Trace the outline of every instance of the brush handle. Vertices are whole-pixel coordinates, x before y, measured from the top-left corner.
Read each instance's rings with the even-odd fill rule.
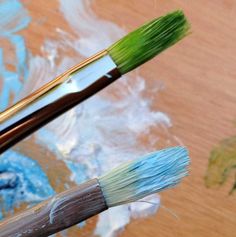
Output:
[[[0,223],[0,237],[45,237],[51,235],[76,224],[85,220],[107,209],[107,206],[101,189],[97,179],[94,179],[83,184],[59,194],[31,208]]]
[[[99,57],[92,57],[87,63],[85,62],[70,70],[44,86],[4,112],[0,113],[0,154],[35,131],[59,116],[104,88],[121,76],[115,64],[112,60],[110,56],[106,54]]]

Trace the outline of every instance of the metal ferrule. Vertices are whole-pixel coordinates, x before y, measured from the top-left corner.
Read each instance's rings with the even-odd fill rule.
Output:
[[[90,58],[75,66],[52,81],[42,87],[30,95],[8,109],[0,113],[0,144],[1,142],[1,138],[10,126],[12,130],[16,126],[26,130],[26,126],[22,127],[22,123],[26,123],[27,118],[29,120],[34,120],[34,126],[32,126],[32,121],[30,125],[32,132],[47,123],[61,114],[94,94],[98,91],[102,89],[121,76],[116,65],[106,50],[104,50]],[[28,130],[27,135],[31,134]]]
[[[65,73],[54,80],[50,82],[16,104],[11,107],[0,114],[0,131],[9,126],[15,122],[52,103],[66,95],[73,93],[80,92],[85,90],[94,83],[105,76],[112,80],[113,76],[111,72],[117,67],[111,58],[106,51],[103,51],[98,54],[78,65],[74,67]]]

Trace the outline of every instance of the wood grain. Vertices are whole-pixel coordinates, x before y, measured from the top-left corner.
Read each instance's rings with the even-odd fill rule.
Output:
[[[179,218],[175,218],[162,208],[155,216],[144,219],[134,220],[120,236],[127,237],[181,237],[185,236],[200,237],[235,237],[236,207],[236,195],[227,195],[233,180],[229,180],[226,186],[219,189],[207,189],[204,184],[204,178],[208,163],[209,152],[221,139],[236,134],[233,122],[236,118],[236,111],[235,107],[236,99],[236,72],[235,68],[236,54],[236,23],[235,19],[236,9],[236,1],[232,0],[199,1],[189,0],[170,0],[166,1],[158,0],[118,0],[114,1],[108,0],[94,0],[93,5],[94,10],[99,17],[112,21],[128,30],[133,29],[149,19],[163,14],[174,9],[183,9],[188,17],[192,25],[192,34],[176,46],[160,55],[159,57],[142,67],[141,74],[147,78],[147,86],[151,86],[157,79],[164,82],[165,88],[156,98],[154,108],[166,112],[171,118],[173,122],[173,127],[170,132],[179,138],[189,149],[192,160],[190,176],[176,189],[165,192],[161,195],[163,204],[177,214]],[[29,39],[26,43],[33,53],[39,53],[36,46],[41,45],[46,35],[49,39],[55,37],[55,28],[59,26],[66,31],[73,33],[58,11],[58,2],[54,0],[50,1],[41,0],[35,1],[25,1],[24,2],[32,17],[32,23],[27,30],[22,32]],[[81,231],[71,230],[67,233],[69,237],[82,236],[90,236],[91,230],[95,222],[92,220],[86,229]],[[37,23],[42,16],[48,19],[42,24]]]

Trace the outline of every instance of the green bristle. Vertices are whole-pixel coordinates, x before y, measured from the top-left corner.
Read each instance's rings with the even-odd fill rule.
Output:
[[[155,19],[147,23],[118,41],[108,48],[109,53],[112,58],[118,67],[121,74],[124,74],[134,69],[140,65],[151,59],[158,54],[167,48],[171,46],[180,40],[187,35],[189,30],[190,26],[184,14],[181,10],[178,10],[163,16]]]

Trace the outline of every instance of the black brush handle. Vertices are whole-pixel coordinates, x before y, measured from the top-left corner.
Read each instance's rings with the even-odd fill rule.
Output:
[[[97,179],[94,179],[83,184],[59,194],[19,214],[7,219],[0,223],[0,237],[46,237],[83,221],[107,209],[107,206],[101,189]]]

